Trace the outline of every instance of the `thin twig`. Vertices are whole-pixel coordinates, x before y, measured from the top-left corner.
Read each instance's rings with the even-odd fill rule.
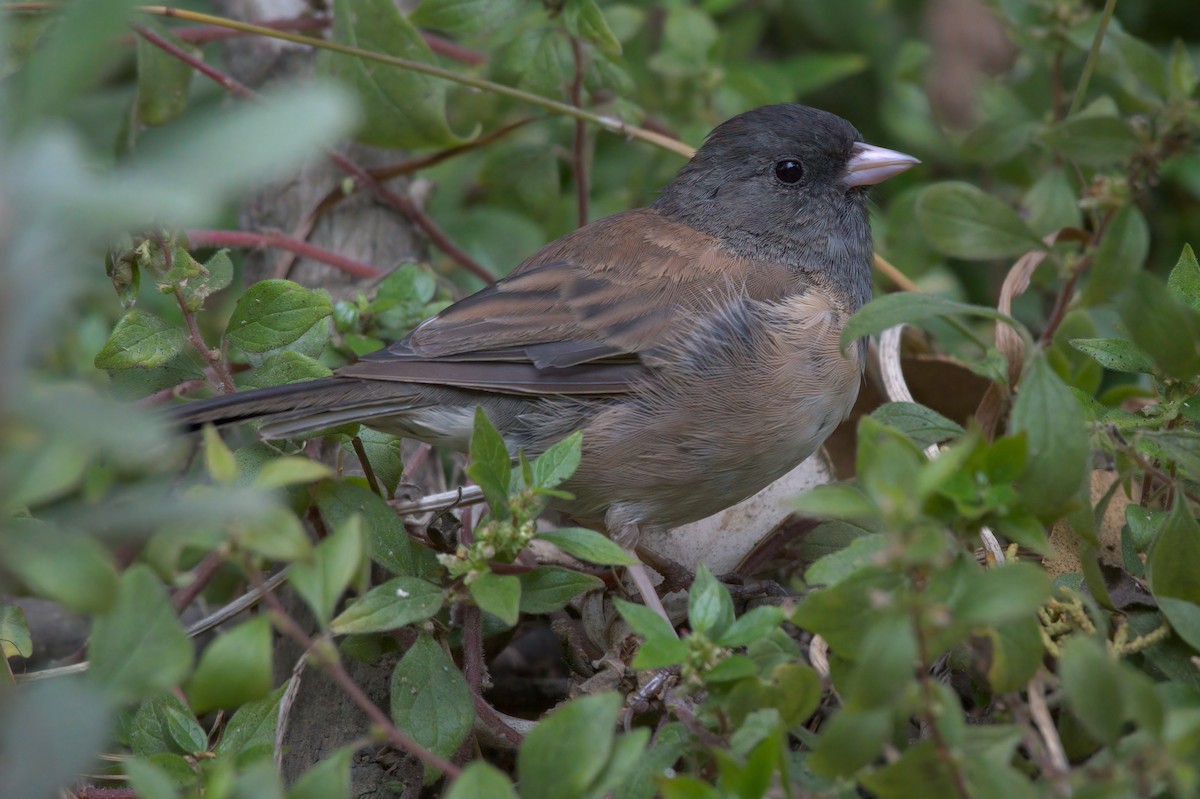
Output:
[[[934,710],[935,698],[929,669],[931,664],[928,651],[928,646],[919,615],[919,608],[913,608],[911,619],[918,650],[918,677],[922,698],[921,715],[927,727],[937,757],[947,772],[956,795],[961,799],[971,799],[971,795],[965,776],[950,750],[948,745],[938,726],[938,715]]]
[[[1081,106],[1092,75],[1098,61],[1103,40],[1109,23],[1115,10],[1116,0],[1107,0],[1085,64],[1070,107],[1068,113],[1068,117],[1074,116]]]
[[[137,9],[144,13],[219,26],[327,50],[404,69],[528,103],[568,117],[580,119],[622,136],[637,139],[688,157],[694,153],[694,148],[670,137],[625,122],[619,118],[593,113],[575,106],[501,84],[415,60],[401,58],[329,41],[322,40],[192,11],[163,6],[143,6]]]
[[[376,494],[386,501],[388,497],[386,496],[381,488],[368,457],[361,439],[358,435],[352,435],[351,440],[352,446],[363,470],[371,490]]]
[[[205,555],[192,571],[192,579],[190,583],[176,591],[172,598],[172,603],[177,613],[180,613],[189,606],[211,581],[225,561],[224,555],[218,550],[214,550]]]
[[[355,277],[373,279],[383,276],[384,272],[378,268],[338,254],[313,244],[278,233],[261,233],[242,231],[212,230],[190,230],[187,234],[189,242],[195,247],[233,247],[257,249],[267,247],[273,247],[290,251],[302,256],[327,264]]]
[[[219,381],[223,393],[234,393],[236,388],[231,375],[221,357],[219,351],[210,349],[204,341],[193,313],[188,307],[187,302],[180,287],[174,285],[174,294],[180,307],[189,332],[189,338],[194,348],[208,364]],[[168,251],[166,257],[170,259],[170,255]]]

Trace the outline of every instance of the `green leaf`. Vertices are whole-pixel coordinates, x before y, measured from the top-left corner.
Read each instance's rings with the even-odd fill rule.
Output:
[[[323,378],[331,375],[332,371],[315,359],[302,353],[290,350],[285,350],[270,355],[241,382],[248,388],[263,388]]]
[[[1027,221],[1033,231],[1040,236],[1048,235],[1066,227],[1081,227],[1081,215],[1078,198],[1066,171],[1060,167],[1044,170],[1027,193],[1024,200],[1027,211]]]
[[[1132,204],[1123,207],[1113,216],[1094,254],[1093,264],[1079,302],[1088,307],[1099,305],[1116,295],[1129,284],[1142,269],[1149,251],[1149,228],[1140,211]]]
[[[1041,517],[1051,517],[1061,513],[1078,494],[1088,475],[1090,467],[1090,451],[1083,410],[1070,390],[1053,371],[1044,357],[1039,355],[1032,360],[1022,378],[1009,423],[1010,433],[1025,432],[1028,446],[1027,466],[1016,487],[1027,509]]]
[[[356,137],[364,143],[384,147],[420,148],[433,146],[446,147],[464,143],[450,130],[445,113],[446,82],[413,71],[341,54],[322,53],[318,61],[319,71],[334,77],[355,90],[366,118]],[[419,33],[390,0],[334,0],[331,8],[333,19],[332,38],[335,42],[368,51],[431,64],[437,61]]]
[[[1147,576],[1151,591],[1173,627],[1187,643],[1200,652],[1200,582],[1196,578],[1196,564],[1200,563],[1200,526],[1192,516],[1184,502],[1178,502],[1164,521],[1150,550],[1147,561]]]
[[[0,649],[5,659],[16,657],[29,658],[32,653],[32,640],[23,609],[19,606],[8,604],[0,604]]]
[[[1143,273],[1136,276],[1118,303],[1120,315],[1134,342],[1141,350],[1151,356],[1160,369],[1169,376],[1185,379],[1195,376],[1200,370],[1200,351],[1196,348],[1200,337],[1200,314],[1178,301],[1159,280],[1148,274]]]
[[[1069,638],[1063,649],[1059,662],[1058,671],[1068,706],[1093,738],[1102,743],[1111,743],[1119,737],[1124,720],[1124,714],[1120,698],[1122,694],[1120,667],[1105,651],[1101,643],[1082,635],[1074,635]]]
[[[182,352],[186,337],[181,329],[171,326],[154,315],[138,310],[131,310],[119,320],[108,340],[94,358],[94,364],[98,369],[117,370],[136,368],[147,369],[166,365]]]
[[[450,757],[466,738],[473,726],[475,713],[470,689],[463,675],[434,639],[427,635],[420,635],[396,665],[391,678],[391,715],[394,722],[424,747],[443,757]]]
[[[519,618],[521,586],[520,580],[515,575],[500,575],[490,571],[481,575],[468,586],[471,596],[480,609],[495,616],[507,625],[514,625]]]
[[[618,58],[622,52],[622,46],[613,33],[600,9],[593,0],[566,0],[563,10],[563,18],[568,30],[574,35],[594,45],[598,50],[611,58]]]
[[[132,751],[139,756],[148,758],[161,753],[170,752],[192,755],[205,751],[207,747],[207,736],[194,714],[173,691],[163,691],[143,701],[134,715],[129,730],[129,738]]]
[[[842,348],[847,347],[860,337],[875,334],[899,324],[916,324],[944,316],[967,315],[989,318],[1006,323],[1018,330],[1022,329],[1016,321],[990,307],[962,303],[937,295],[913,292],[899,292],[878,297],[860,309],[847,321],[841,336]]]
[[[313,562],[296,561],[289,569],[288,581],[311,609],[322,627],[327,626],[337,602],[359,570],[363,561],[365,539],[361,517],[354,515],[339,525],[335,533],[317,545],[313,554]]]
[[[180,285],[189,309],[194,312],[200,310],[209,296],[229,286],[232,282],[234,267],[227,250],[221,249],[202,265],[198,275],[189,279]]]
[[[273,748],[281,699],[287,687],[286,682],[265,698],[242,705],[232,716],[226,725],[220,740],[214,750],[215,754],[235,756],[253,749],[265,749],[269,751]]]
[[[73,610],[84,612],[102,612],[112,607],[118,593],[118,578],[111,554],[93,538],[63,533],[50,525],[31,519],[10,519],[0,526],[0,549],[4,554],[4,568],[40,596],[60,603]]]
[[[191,65],[151,43],[141,36],[136,36],[137,86],[135,104],[135,115],[138,122],[147,125],[161,125],[179,116],[186,110],[191,82],[194,71]],[[140,24],[148,24],[155,33],[183,52],[196,57],[200,52],[172,35],[164,26],[144,20]]]
[[[221,633],[206,647],[196,668],[185,688],[191,706],[196,713],[204,713],[217,708],[232,709],[248,702],[260,699],[271,691],[272,673],[272,645],[271,626],[266,617],[257,617]]]
[[[1128,124],[1124,120],[1114,117],[1077,115],[1045,131],[1041,140],[1068,161],[1095,166],[1108,166],[1120,163],[1134,152],[1137,146],[1137,140]]]
[[[287,793],[287,799],[349,799],[351,791],[351,765],[355,750],[355,746],[342,746],[330,754],[322,753],[321,759],[299,778]]]
[[[396,577],[372,589],[368,593],[353,602],[330,623],[330,630],[337,635],[388,631],[429,619],[441,609],[444,601],[444,591],[437,585],[415,577]]]
[[[848,776],[875,760],[892,733],[891,710],[884,708],[863,712],[844,710],[836,714],[828,725],[823,726],[806,764],[813,773],[823,776]],[[927,785],[923,780],[913,784]]]
[[[473,431],[470,443],[471,464],[467,468],[467,475],[480,487],[488,501],[494,515],[501,519],[508,518],[508,491],[511,480],[511,457],[501,436],[489,419],[481,406],[476,406]]]
[[[133,565],[120,578],[116,602],[112,610],[95,618],[91,636],[89,681],[123,699],[134,699],[176,686],[186,676],[192,665],[192,646],[178,619],[165,589],[147,566]]]
[[[846,520],[871,520],[877,518],[879,514],[878,509],[867,495],[856,485],[844,484],[830,484],[817,486],[794,499],[790,504],[799,513],[819,518],[830,518]]]
[[[862,776],[858,782],[873,796],[883,799],[902,799],[913,796],[914,786],[919,785],[923,795],[945,797],[957,795],[956,786],[949,766],[939,754],[932,741],[924,740],[910,747],[902,753],[900,757],[870,771]]]
[[[493,29],[513,16],[516,7],[512,0],[422,0],[407,18],[411,23],[422,28],[455,34],[474,33],[482,30]]]
[[[765,637],[785,620],[786,616],[781,608],[769,605],[764,605],[752,609],[739,618],[715,640],[719,645],[730,648],[746,646]]]
[[[659,668],[682,663],[688,652],[687,645],[679,639],[674,630],[666,621],[654,611],[644,606],[614,598],[614,605],[622,617],[634,632],[642,636],[645,640],[634,660],[634,668]]]
[[[520,611],[527,613],[548,613],[563,607],[576,596],[585,592],[602,588],[604,584],[598,577],[559,567],[547,566],[539,566],[519,576],[521,586],[520,595]]]
[[[319,484],[314,492],[317,505],[322,515],[331,526],[338,527],[352,515],[360,515],[366,526],[372,559],[394,574],[417,576],[424,575],[436,564],[431,553],[412,546],[402,521],[385,501],[361,483],[344,480]]]
[[[561,484],[571,476],[579,465],[581,454],[582,433],[578,431],[551,446],[532,463],[534,488],[554,488]]]
[[[865,632],[861,644],[853,654],[856,663],[848,681],[842,687],[846,711],[859,712],[888,706],[900,698],[913,683],[918,662],[917,642],[911,624],[906,620],[884,616],[872,623]]]
[[[1151,457],[1171,461],[1184,476],[1193,479],[1200,479],[1200,431],[1186,428],[1176,429],[1148,430],[1140,431],[1136,442],[1138,451]]]
[[[321,291],[309,290],[289,280],[265,280],[251,286],[237,302],[226,328],[225,337],[228,342],[247,353],[262,353],[281,348],[294,342],[321,321],[332,315],[332,305],[327,294]]]
[[[544,718],[529,734],[518,752],[517,764],[521,799],[583,799],[594,782],[599,778],[613,748],[614,732],[621,705],[621,697],[612,692],[581,697],[559,707]]]
[[[1168,289],[1175,298],[1195,311],[1200,311],[1200,268],[1193,250],[1189,244],[1185,244],[1179,257],[1168,278]]]
[[[694,632],[716,640],[727,630],[734,620],[734,611],[732,601],[727,589],[718,582],[706,565],[700,564],[688,594],[688,620]]]
[[[870,414],[876,420],[900,431],[909,437],[921,448],[964,435],[965,431],[960,425],[928,407],[912,402],[890,402],[884,404]]]
[[[1124,339],[1097,338],[1093,339],[1069,339],[1071,346],[1093,358],[1105,368],[1121,372],[1150,374],[1154,372],[1154,364],[1148,355],[1130,341]]]
[[[810,592],[797,607],[792,616],[792,622],[803,629],[822,635],[836,652],[857,652],[864,633],[879,616],[878,605],[888,600],[889,596],[899,588],[901,579],[898,575],[884,571],[876,567],[867,567],[854,573],[834,586]]]
[[[473,760],[463,770],[450,787],[445,799],[518,799],[510,780],[502,771],[482,760]]]
[[[364,427],[359,430],[357,434],[378,481],[383,489],[385,496],[393,496],[396,491],[403,476],[405,461],[402,439],[394,436]],[[343,443],[343,449],[353,453],[353,443],[349,439]]]
[[[1170,82],[1170,95],[1173,100],[1190,98],[1200,81],[1197,76],[1197,72],[1188,49],[1182,40],[1176,39],[1173,44],[1172,50],[1168,66],[1168,71]]]
[[[556,530],[538,533],[537,537],[550,543],[572,556],[586,562],[604,566],[633,565],[639,562],[609,538],[595,531],[584,528],[564,528]]]
[[[248,519],[238,521],[232,530],[233,539],[239,546],[273,560],[292,561],[310,557],[313,548],[300,521],[292,511],[280,506],[275,506]]]
[[[1028,251],[1045,249],[1043,243],[1009,206],[969,184],[961,182],[948,182],[930,186],[918,198],[916,208],[918,224],[931,245],[937,250],[952,257],[967,259],[992,259],[1022,254]]]

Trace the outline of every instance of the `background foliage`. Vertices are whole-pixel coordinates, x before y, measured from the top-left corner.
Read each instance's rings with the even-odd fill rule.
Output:
[[[1200,791],[1200,531],[1195,518],[1200,465],[1200,268],[1188,243],[1200,240],[1196,20],[1185,4],[1002,0],[993,3],[782,0],[632,3],[423,0],[403,15],[387,0],[335,0],[327,16],[274,25],[416,63],[403,68],[324,50],[315,79],[254,102],[220,76],[225,52],[211,33],[115,2],[9,6],[0,17],[6,47],[0,193],[0,637],[8,670],[0,683],[0,796],[39,799],[67,787],[84,796],[348,797],[352,754],[385,741],[414,766],[393,792],[463,797],[1056,796],[1196,796]],[[759,104],[799,100],[849,117],[871,142],[917,154],[925,165],[880,188],[873,213],[877,247],[902,273],[879,280],[882,297],[853,320],[846,341],[907,322],[904,367],[920,404],[864,402],[857,421],[831,444],[845,480],[799,498],[800,511],[827,520],[772,564],[786,598],[721,583],[703,567],[689,586],[682,638],[639,605],[609,599],[621,550],[587,529],[538,530],[533,519],[578,461],[578,438],[515,466],[481,416],[465,476],[483,489],[490,511],[474,524],[405,525],[386,502],[413,479],[413,452],[369,431],[339,430],[332,466],[307,458],[300,444],[280,448],[205,432],[201,448],[174,435],[154,407],[178,394],[277,384],[319,375],[379,345],[584,220],[649,202],[682,162],[670,138],[695,144],[722,119]],[[348,178],[330,193],[369,191],[415,222],[436,244],[427,263],[359,263],[303,248],[364,280],[341,295],[280,279],[245,285],[238,246],[298,245],[277,231],[214,231],[245,193],[351,133],[372,144],[411,151],[374,176],[421,175],[437,186],[427,205],[387,191],[342,156]],[[285,789],[275,759],[277,725],[292,700],[274,675],[278,638],[293,638],[366,712],[370,723]],[[542,618],[564,637],[573,698],[528,726],[493,709],[483,675],[513,634]],[[50,658],[25,617],[33,597],[88,621],[87,639]],[[212,623],[192,616],[280,584],[282,567],[307,616],[265,593],[266,610]],[[391,698],[380,707],[362,693],[346,668],[354,659],[388,663]],[[977,553],[984,527],[1010,546]],[[474,85],[433,78],[420,64],[451,71]],[[462,479],[461,462],[447,456],[440,478]],[[372,465],[365,477],[346,476],[358,453]]]

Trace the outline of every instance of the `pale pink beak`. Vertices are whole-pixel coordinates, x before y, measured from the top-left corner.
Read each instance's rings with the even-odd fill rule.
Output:
[[[852,155],[847,164],[844,183],[849,187],[874,185],[903,172],[921,162],[917,159],[904,153],[864,143],[858,142],[853,145]]]

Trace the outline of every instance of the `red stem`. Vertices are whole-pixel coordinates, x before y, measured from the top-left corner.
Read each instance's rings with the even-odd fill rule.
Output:
[[[259,233],[243,231],[203,230],[192,230],[187,233],[189,242],[196,247],[232,247],[256,249],[266,247],[273,247],[290,251],[302,256],[333,266],[355,277],[374,279],[382,276],[384,272],[377,268],[306,242],[277,233]]]

